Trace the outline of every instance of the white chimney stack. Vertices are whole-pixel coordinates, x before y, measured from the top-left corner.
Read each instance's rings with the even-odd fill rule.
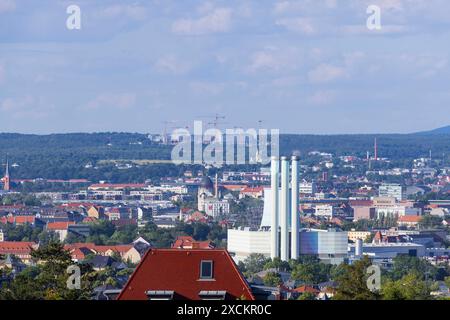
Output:
[[[291,182],[291,259],[298,259],[299,251],[299,227],[300,223],[299,218],[299,156],[292,156]]]
[[[288,261],[289,257],[289,234],[288,223],[290,216],[289,190],[289,162],[287,157],[281,157],[281,183],[280,206],[280,222],[281,232],[280,237],[281,241],[280,250],[280,257],[282,261]]]
[[[292,175],[290,181],[290,163],[288,157],[272,157],[271,164],[271,209],[272,213],[271,218],[271,259],[279,258],[283,261],[287,261],[290,259],[298,259],[300,250],[299,245],[299,231],[300,227],[299,210],[299,157],[293,155],[292,159]],[[291,230],[291,236],[289,236],[289,230]]]
[[[355,252],[355,257],[361,258],[363,254],[363,240],[361,239],[356,239]]]
[[[271,194],[272,200],[271,205],[272,203],[271,228],[271,258],[273,259],[279,257],[279,238],[278,233],[279,225],[278,227],[279,205],[278,201],[279,195],[279,161],[278,157],[272,157],[271,162]]]

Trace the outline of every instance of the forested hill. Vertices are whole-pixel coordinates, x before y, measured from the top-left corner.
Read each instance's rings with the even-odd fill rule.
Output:
[[[152,175],[161,176],[181,170],[172,165],[147,163],[143,166],[129,170],[119,170],[112,164],[103,166],[102,170],[93,171],[84,167],[88,164],[96,165],[102,160],[150,160],[159,159],[166,160],[170,159],[171,147],[156,144],[151,142],[146,135],[137,133],[83,133],[40,135],[32,135],[0,133],[0,159],[2,164],[8,153],[11,163],[20,164],[13,168],[15,178],[50,178],[54,179],[85,178],[96,180],[128,181],[141,180]],[[376,136],[378,143],[379,157],[387,157],[396,160],[410,160],[415,158],[428,156],[430,149],[436,158],[448,157],[450,153],[450,134],[443,134],[435,133],[431,134],[421,133],[422,134],[352,135],[282,135],[280,139],[282,154],[290,154],[294,151],[299,151],[303,157],[310,151],[319,151],[332,153],[338,155],[346,155],[351,154],[365,157],[367,151],[373,152],[374,140]],[[164,167],[170,167],[171,172],[160,169]]]
[[[441,157],[445,154],[450,155],[450,133],[446,134],[433,134],[421,133],[419,134],[392,134],[370,135],[287,135],[281,136],[281,147],[282,151],[287,152],[290,150],[298,150],[302,153],[315,150],[332,153],[338,155],[347,155],[351,154],[365,157],[367,150],[373,155],[375,137],[377,140],[379,156],[390,158],[395,160],[412,159],[420,157],[428,157],[430,149],[436,157]]]
[[[418,133],[421,134],[450,134],[450,126],[447,126],[439,128],[429,131],[421,132]]]
[[[75,155],[86,159],[92,161],[103,159],[125,159],[129,158],[144,159],[149,159],[168,158],[170,154],[167,147],[157,145],[152,143],[146,135],[135,133],[81,133],[38,135],[0,133],[0,153],[8,153],[13,158],[18,158],[19,160],[23,157],[40,155],[44,157],[49,156],[57,157],[61,156],[68,157]]]
[[[38,135],[31,135],[0,133],[0,159],[3,164],[8,153],[11,164],[17,163],[19,166],[11,168],[13,178],[36,178],[57,179],[86,178],[92,181],[104,180],[117,181],[141,181],[151,176],[159,177],[171,173],[160,169],[165,166],[158,164],[141,170],[134,168],[130,170],[119,170],[112,164],[102,165],[99,170],[93,170],[85,167],[90,164],[95,166],[102,160],[139,159],[170,159],[170,147],[152,143],[146,135],[133,133],[95,133],[91,134],[85,133]]]

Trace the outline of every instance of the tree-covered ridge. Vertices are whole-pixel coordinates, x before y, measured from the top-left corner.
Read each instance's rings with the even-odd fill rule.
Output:
[[[151,141],[147,135],[138,133],[81,133],[38,135],[31,135],[4,133],[0,133],[0,158],[2,163],[8,154],[12,165],[17,164],[11,168],[12,179],[33,179],[37,178],[52,179],[66,179],[81,178],[93,181],[106,180],[113,182],[141,182],[149,178],[156,179],[167,176],[176,176],[183,173],[187,166],[179,166],[169,163],[152,163],[151,160],[170,160],[172,146],[162,145]],[[367,150],[373,152],[374,140],[377,136],[378,142],[379,157],[389,157],[397,165],[409,163],[415,158],[428,156],[431,149],[435,158],[444,159],[444,163],[450,163],[450,134],[364,135],[288,135],[280,136],[280,154],[291,154],[295,151],[300,151],[303,163],[309,163],[315,159],[307,154],[312,151],[319,151],[331,153],[337,156],[350,154],[365,158]],[[149,160],[141,162],[131,160]],[[129,166],[120,167],[124,164]]]

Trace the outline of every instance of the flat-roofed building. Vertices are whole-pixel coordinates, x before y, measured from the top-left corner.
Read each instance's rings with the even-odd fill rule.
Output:
[[[390,197],[394,198],[398,201],[402,201],[403,199],[403,189],[401,185],[399,184],[381,184],[379,188],[379,196],[382,197]]]

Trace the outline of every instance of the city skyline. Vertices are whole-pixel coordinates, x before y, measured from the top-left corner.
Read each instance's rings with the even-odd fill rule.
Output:
[[[449,101],[449,31],[450,19],[445,13],[450,4],[442,0],[425,1],[421,0],[324,1],[189,1],[181,3],[173,1],[136,1],[129,5],[117,0],[97,1],[54,1],[0,0],[0,132],[48,133],[120,131],[160,133],[165,121],[174,119],[191,125],[195,120],[219,113],[226,116],[224,127],[241,126],[247,128],[257,127],[260,119],[264,128],[280,128],[280,133],[319,134],[378,133],[408,133],[439,128],[450,124],[450,117],[445,116]],[[76,3],[81,9],[82,30],[66,29],[66,7]],[[371,31],[366,28],[367,8],[371,3],[381,8],[381,31]]]

